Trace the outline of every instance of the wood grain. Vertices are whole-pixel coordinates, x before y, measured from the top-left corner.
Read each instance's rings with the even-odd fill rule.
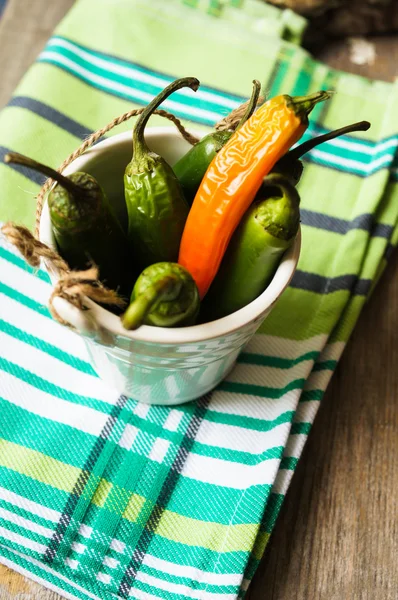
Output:
[[[51,590],[40,585],[10,569],[0,564],[0,600],[61,600],[60,596]]]
[[[3,14],[0,20],[0,54],[1,58],[0,65],[0,107],[6,103],[21,78],[43,48],[57,24],[73,4],[75,0],[57,0],[53,1],[39,0],[8,0]]]
[[[398,35],[381,37],[369,36],[365,39],[374,44],[376,51],[376,58],[373,64],[358,65],[351,62],[349,58],[350,54],[350,46],[348,40],[336,40],[328,42],[325,46],[317,51],[317,58],[334,68],[357,74],[365,77],[389,81],[393,81],[398,75]]]
[[[390,265],[365,309],[324,399],[264,558],[249,592],[247,600],[396,600],[398,596],[398,570],[396,564],[398,553],[397,485],[395,481],[398,471],[398,316],[398,259]],[[0,24],[0,105],[5,104],[22,75],[40,51],[55,25],[72,4],[74,0],[10,0]],[[378,55],[374,66],[359,67],[349,63],[347,42],[337,42],[320,52],[320,58],[333,66],[368,76],[391,80],[395,77],[398,60],[398,40],[394,38],[374,39]],[[58,600],[57,595],[0,565],[0,600]]]

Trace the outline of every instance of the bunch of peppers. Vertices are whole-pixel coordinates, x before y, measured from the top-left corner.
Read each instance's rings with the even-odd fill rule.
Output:
[[[162,102],[178,89],[188,87],[195,91],[200,87],[198,79],[189,77],[176,80],[165,88],[142,112],[133,129],[133,156],[125,171],[124,185],[128,222],[127,231],[122,227],[99,183],[90,174],[79,172],[67,177],[48,167],[16,153],[7,154],[6,161],[18,163],[46,174],[56,182],[47,199],[54,236],[61,255],[73,269],[82,269],[92,262],[98,266],[101,282],[131,299],[121,319],[125,329],[134,329],[143,324],[164,327],[181,327],[224,317],[247,305],[260,295],[270,283],[286,250],[292,245],[298,232],[300,220],[300,198],[296,188],[303,171],[302,156],[319,144],[354,131],[367,130],[371,125],[364,121],[321,135],[293,148],[308,127],[308,115],[316,104],[330,98],[330,92],[322,91],[303,97],[277,96],[258,106],[260,83],[254,80],[252,96],[237,127],[209,133],[172,167],[160,156],[149,150],[143,135],[149,118]]]

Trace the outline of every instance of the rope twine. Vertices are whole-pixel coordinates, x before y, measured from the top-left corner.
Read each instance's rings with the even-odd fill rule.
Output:
[[[35,268],[39,268],[42,259],[50,271],[57,275],[58,280],[49,299],[49,309],[53,317],[61,324],[71,326],[58,313],[54,307],[53,302],[55,298],[63,298],[80,310],[86,310],[85,297],[104,305],[122,306],[126,303],[118,296],[116,292],[105,287],[98,279],[98,268],[94,265],[83,271],[72,270],[60,255],[54,250],[39,240],[40,223],[44,201],[47,194],[54,182],[52,179],[47,179],[37,195],[37,200],[35,220],[35,232],[33,236],[28,228],[11,223],[6,223],[2,228],[3,233],[10,243],[16,247],[28,263]],[[109,124],[90,135],[72,154],[65,159],[58,169],[60,173],[112,129],[143,112],[144,108],[131,110],[112,120]],[[154,113],[171,121],[177,128],[185,140],[193,146],[200,140],[187,131],[179,119],[171,113],[158,108]],[[216,130],[234,129],[239,122],[248,103],[244,103],[215,125]]]
[[[235,109],[229,114],[217,123],[214,128],[218,131],[231,130],[235,130],[237,126],[243,117],[249,105],[250,100],[247,101]],[[264,101],[264,97],[260,95],[257,101],[257,106],[261,105]]]

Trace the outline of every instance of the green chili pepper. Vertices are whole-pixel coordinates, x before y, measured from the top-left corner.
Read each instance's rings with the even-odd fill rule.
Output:
[[[301,177],[303,170],[303,166],[300,159],[308,152],[323,143],[334,139],[343,135],[357,131],[367,131],[370,127],[370,123],[366,121],[362,121],[335,130],[311,139],[299,145],[288,152],[278,161],[272,170],[272,173],[276,173],[288,178],[293,185],[297,185]]]
[[[275,166],[272,172],[265,178],[253,204],[244,216],[232,238],[216,278],[202,304],[202,316],[206,321],[220,318],[238,310],[252,301],[261,294],[270,282],[284,253],[292,244],[297,233],[299,225],[299,197],[295,187],[301,176],[303,168],[300,159],[305,153],[322,143],[351,132],[368,130],[370,126],[369,122],[363,121],[336,130],[309,140],[289,151]]]
[[[17,153],[8,153],[5,158],[6,162],[20,164],[44,174],[58,182],[48,195],[48,204],[53,233],[60,253],[71,269],[84,269],[92,262],[98,267],[101,281],[109,287],[127,295],[131,293],[131,283],[133,276],[131,268],[130,252],[125,234],[114,216],[102,189],[96,180],[90,174],[78,172],[66,177],[49,167]]]
[[[162,157],[150,151],[144,139],[144,129],[151,114],[171,93],[184,87],[189,87],[196,92],[199,86],[199,81],[195,78],[184,78],[173,82],[162,91],[146,108],[137,120],[133,133],[133,158],[126,168],[124,180],[125,195],[128,217],[128,239],[142,268],[156,262],[177,260],[180,241],[189,209],[180,185],[172,169]]]
[[[236,311],[250,303],[263,292],[272,279],[284,252],[291,246],[298,231],[300,218],[299,208],[300,200],[297,190],[288,180],[277,174],[272,174],[265,178],[260,194],[242,219],[232,238],[217,275],[209,291],[202,303],[202,314],[205,320],[213,320],[223,317]]]
[[[193,325],[197,318],[200,306],[199,294],[195,282],[186,269],[176,263],[161,262],[150,266],[144,270],[135,283],[131,297],[131,303],[121,318],[123,325],[126,329],[135,329],[142,324],[164,327],[177,327]]]
[[[205,136],[196,144],[174,165],[173,169],[182,187],[186,201],[191,205],[202,180],[211,162],[217,153],[225,144],[230,138],[234,131],[242,125],[253,113],[257,105],[261,86],[257,80],[254,79],[252,95],[245,112],[243,116],[235,129],[230,129],[211,132]]]

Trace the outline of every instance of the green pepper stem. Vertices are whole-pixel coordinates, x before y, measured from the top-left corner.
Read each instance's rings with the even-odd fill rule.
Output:
[[[332,96],[333,92],[329,91],[319,91],[312,94],[305,96],[298,96],[292,97],[288,96],[287,104],[292,107],[296,115],[302,118],[307,116],[312,110],[317,103],[324,101],[328,99]]]
[[[317,146],[335,138],[357,131],[367,131],[371,126],[368,121],[361,121],[335,130],[311,139],[301,144],[288,152],[289,159],[300,159],[305,154]]]
[[[152,284],[131,303],[121,318],[123,326],[129,330],[137,329],[143,322],[146,316],[156,304],[157,304],[163,300],[165,296],[168,296],[175,286],[179,284],[179,281],[177,277],[172,275],[167,275]]]
[[[144,131],[149,118],[158,107],[161,104],[174,92],[184,87],[189,87],[196,92],[200,84],[199,80],[193,77],[187,77],[176,80],[170,84],[149,103],[141,114],[136,122],[133,132],[133,145],[134,157],[141,158],[142,154],[149,151],[144,138]]]
[[[85,195],[84,189],[54,169],[18,153],[10,152],[5,155],[4,162],[7,163],[18,164],[39,172],[54,180],[71,194],[78,198]]]
[[[253,80],[253,88],[251,97],[248,103],[245,111],[236,128],[236,130],[240,128],[253,114],[257,106],[258,101],[261,89],[261,83],[257,80]]]
[[[283,195],[284,195],[299,205],[300,203],[300,197],[298,192],[296,188],[292,185],[288,179],[281,174],[275,173],[271,173],[263,179],[263,186],[268,187],[276,187],[280,189]]]

